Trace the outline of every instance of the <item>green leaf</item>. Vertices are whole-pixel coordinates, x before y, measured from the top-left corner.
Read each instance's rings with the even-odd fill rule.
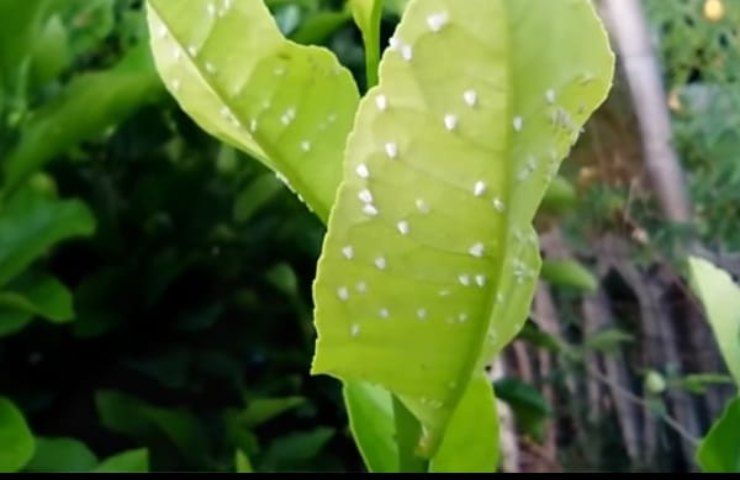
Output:
[[[235,467],[236,473],[254,473],[254,470],[248,456],[240,450],[237,450],[235,454]]]
[[[202,128],[221,140],[250,154],[284,177],[288,183],[323,220],[327,219],[341,177],[342,151],[354,117],[359,95],[351,75],[327,49],[304,46],[285,40],[262,0],[243,0],[235,2],[215,2],[211,0],[149,0],[148,7],[152,46],[158,69],[170,92]]]
[[[97,467],[93,469],[93,473],[145,473],[149,472],[149,454],[147,449],[138,449],[124,452],[117,454],[102,461]]]
[[[33,112],[23,131],[19,144],[8,156],[3,166],[7,181],[2,190],[6,196],[14,191],[34,173],[57,156],[64,153],[81,142],[101,134],[108,128],[117,124],[146,103],[155,99],[160,91],[161,86],[154,70],[147,50],[143,46],[133,50],[116,66],[111,70],[81,75],[75,78],[56,99]]]
[[[613,352],[621,348],[626,343],[634,342],[635,339],[633,335],[628,332],[615,328],[609,328],[598,332],[588,337],[584,342],[586,347],[592,349],[608,353]]]
[[[698,258],[691,258],[689,262],[694,289],[704,304],[708,318],[728,367],[738,385],[740,385],[740,289],[728,274],[706,261]]]
[[[542,279],[556,286],[570,288],[589,293],[594,293],[598,288],[598,281],[592,273],[577,261],[569,260],[548,260],[543,263],[541,273]]]
[[[37,438],[35,454],[23,471],[37,473],[76,473],[87,472],[93,469],[98,462],[96,456],[85,444],[78,440],[70,438]]]
[[[303,465],[307,461],[312,459],[317,456],[335,434],[335,430],[327,427],[319,427],[311,431],[292,433],[288,435],[278,438],[271,443],[264,456],[262,470],[271,471],[288,469],[292,470]]]
[[[365,463],[369,471],[375,473],[390,473],[399,472],[399,453],[395,435],[396,431],[394,420],[393,403],[392,397],[385,389],[361,382],[346,382],[343,390],[346,408],[350,419],[350,426],[353,436]]]
[[[244,412],[240,414],[239,418],[249,429],[254,428],[266,423],[283,414],[304,404],[307,400],[303,397],[284,397],[280,398],[260,398],[249,401],[248,406]]]
[[[498,467],[500,453],[499,448],[499,427],[497,406],[492,387],[485,375],[479,375],[470,384],[469,388],[454,413],[439,450],[431,462],[430,471],[442,473],[450,472],[477,473],[495,472]]]
[[[560,215],[575,208],[578,202],[578,196],[575,187],[567,180],[560,176],[556,176],[546,193],[542,203],[541,211],[545,213],[556,215]]]
[[[108,429],[131,437],[135,439],[148,440],[164,438],[177,448],[184,459],[189,460],[192,464],[199,465],[205,463],[210,448],[207,435],[198,419],[189,412],[181,409],[172,409],[153,406],[131,396],[113,391],[100,391],[96,393],[95,401],[102,424]]]
[[[8,399],[4,397],[0,397],[0,446],[0,472],[16,472],[23,468],[32,457],[34,452],[35,444],[33,436],[22,414],[14,404]]]
[[[395,438],[398,445],[398,451],[399,471],[402,473],[421,473],[427,471],[428,465],[418,448],[419,443],[419,439],[422,435],[422,427],[420,423],[406,407],[404,404],[395,397],[393,397],[393,407],[394,421],[396,433]]]
[[[740,473],[740,399],[734,399],[727,408],[722,417],[713,427],[706,438],[701,442],[696,459],[704,472],[717,473]]]
[[[613,76],[614,60],[602,25],[588,0],[574,0],[564,10],[562,3],[533,0],[443,0],[432,2],[412,0],[395,34],[395,47],[387,51],[380,65],[380,84],[362,100],[354,130],[348,140],[344,177],[330,221],[315,288],[316,320],[319,335],[313,373],[328,373],[345,381],[364,381],[383,386],[400,399],[422,423],[425,434],[420,443],[425,455],[432,457],[471,377],[481,368],[484,354],[497,352],[517,334],[526,318],[539,268],[538,242],[531,224],[546,189],[587,118],[605,99]]]
[[[39,316],[54,323],[65,323],[74,319],[73,301],[71,292],[60,282],[51,276],[43,275],[26,275],[18,282],[13,282],[10,286],[10,291],[0,292],[0,311],[12,311],[21,312],[35,316]]]
[[[52,199],[24,189],[0,210],[0,286],[4,286],[9,281],[25,270],[30,264],[44,254],[58,242],[74,237],[91,235],[94,229],[94,219],[88,208],[82,203],[76,200],[62,201]]]
[[[0,308],[0,338],[14,334],[26,327],[33,319],[33,315],[13,309]]]
[[[508,378],[496,382],[495,389],[499,398],[509,404],[516,416],[517,423],[523,432],[539,440],[543,437],[545,423],[552,414],[552,410],[550,406],[541,394],[532,386],[512,378]]]
[[[0,70],[0,85],[4,85],[15,93],[19,93],[21,78],[27,73],[22,71],[29,67],[30,56],[43,22],[49,0],[30,0],[26,1],[10,0],[0,0],[0,18],[7,19],[0,30]]]
[[[260,176],[250,183],[237,197],[234,206],[234,220],[239,223],[244,223],[249,220],[279,194],[283,189],[282,183],[271,174],[265,174]]]
[[[71,46],[76,55],[83,55],[98,46],[106,37],[112,33],[115,26],[115,6],[116,0],[65,0],[61,5],[57,5],[65,19],[66,23],[70,25],[70,34]]]
[[[60,16],[54,14],[46,23],[43,29],[35,42],[33,53],[32,70],[32,79],[35,87],[40,87],[57,78],[65,68],[69,66],[73,60],[73,56],[69,48],[67,32]]]
[[[375,86],[378,82],[378,65],[380,61],[380,26],[383,9],[383,0],[348,0],[355,22],[360,29],[362,33],[366,54],[366,72],[368,88]]]
[[[351,17],[350,12],[319,11],[312,15],[308,16],[295,32],[291,35],[291,39],[298,43],[306,45],[323,43],[337,30],[349,21]]]
[[[706,394],[709,388],[719,385],[733,385],[734,383],[733,378],[727,375],[707,373],[708,374],[695,374],[687,375],[679,379],[677,383],[682,388],[694,394],[701,395]]]

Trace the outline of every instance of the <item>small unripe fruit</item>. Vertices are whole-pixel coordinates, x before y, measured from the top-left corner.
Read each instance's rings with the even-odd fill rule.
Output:
[[[717,22],[723,19],[725,15],[725,6],[722,0],[706,0],[704,6],[704,14],[705,18],[712,22]]]

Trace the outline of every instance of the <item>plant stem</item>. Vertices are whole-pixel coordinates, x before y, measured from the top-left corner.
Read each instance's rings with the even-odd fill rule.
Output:
[[[368,90],[378,84],[379,80],[379,76],[378,72],[381,54],[380,47],[380,30],[383,8],[383,1],[376,1],[371,15],[369,28],[363,34],[363,38],[365,45],[366,71],[367,88]]]

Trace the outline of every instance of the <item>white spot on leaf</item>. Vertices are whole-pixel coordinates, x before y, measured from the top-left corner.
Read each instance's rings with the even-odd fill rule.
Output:
[[[478,95],[477,91],[470,89],[472,90],[467,90],[463,95],[463,99],[465,102],[469,107],[476,107],[478,104]]]
[[[365,164],[361,164],[356,168],[356,172],[360,178],[364,179],[368,179],[370,175],[370,173],[368,168]]]
[[[427,17],[427,24],[432,32],[437,33],[441,31],[449,22],[449,16],[447,12],[441,12],[432,14]]]

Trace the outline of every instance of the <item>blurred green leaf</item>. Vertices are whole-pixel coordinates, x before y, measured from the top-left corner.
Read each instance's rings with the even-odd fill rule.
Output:
[[[149,472],[149,455],[147,449],[138,449],[119,453],[104,460],[96,467],[92,471],[95,473],[145,473]]]
[[[550,417],[552,413],[551,407],[544,398],[534,387],[519,380],[511,378],[506,378],[495,383],[495,390],[499,399],[504,401],[511,407],[515,414],[517,423],[524,433],[538,440],[542,439],[544,432],[545,423]]]
[[[250,461],[246,454],[240,450],[237,450],[235,454],[235,467],[236,473],[254,473],[254,471]]]
[[[74,473],[87,472],[93,469],[98,462],[94,453],[81,441],[70,438],[46,438],[36,437],[36,449],[33,457],[23,471],[38,473]]]
[[[0,338],[14,334],[21,330],[33,320],[33,315],[26,312],[22,312],[12,309],[0,308]]]
[[[734,382],[731,376],[719,374],[694,374],[688,375],[678,379],[678,386],[692,393],[699,395],[705,394],[709,388],[719,385],[732,385]]]
[[[31,114],[27,123],[23,125],[21,139],[16,148],[10,152],[3,164],[5,179],[3,190],[6,196],[15,190],[35,172],[57,156],[64,153],[81,142],[101,134],[108,128],[116,125],[145,104],[154,100],[162,89],[161,85],[152,65],[150,55],[144,44],[128,53],[120,63],[110,70],[77,76],[54,101],[46,104]]]
[[[34,261],[44,254],[58,242],[73,237],[91,235],[94,229],[94,218],[86,206],[77,200],[57,201],[27,190],[16,195],[0,211],[0,287],[5,285],[12,279],[22,272]]]
[[[634,342],[635,338],[632,334],[616,328],[611,328],[605,329],[588,336],[585,340],[584,347],[607,353],[613,352],[618,350],[626,343]]]
[[[697,258],[691,258],[689,262],[691,271],[691,278],[694,289],[701,299],[706,310],[708,318],[725,360],[730,371],[733,375],[736,383],[740,386],[740,288],[727,273],[719,269],[707,261]]]
[[[66,28],[59,15],[54,15],[47,21],[42,30],[34,45],[32,65],[32,81],[35,87],[40,87],[57,78],[71,63],[73,59],[72,51],[70,51]]]
[[[598,281],[594,275],[586,268],[578,262],[573,260],[547,260],[543,262],[541,274],[542,279],[556,286],[570,288],[589,293],[594,293],[598,288]]]
[[[16,311],[38,316],[55,323],[65,323],[74,319],[73,301],[71,292],[58,280],[48,275],[29,275],[22,276],[20,281],[12,282],[8,287],[8,291],[0,291],[0,311]]]
[[[70,45],[73,52],[78,56],[87,53],[99,45],[99,43],[112,33],[115,26],[115,14],[114,10],[115,0],[66,0],[57,3],[57,8],[63,16],[70,29]]]
[[[298,294],[298,280],[294,270],[288,263],[280,263],[266,272],[265,276],[269,283],[288,296],[293,297]]]
[[[32,457],[34,453],[35,445],[33,436],[22,414],[14,404],[8,399],[4,397],[0,397],[0,447],[0,472],[16,472],[23,468]]]
[[[98,391],[95,397],[96,404],[102,424],[108,429],[128,436],[138,440],[149,441],[164,438],[177,448],[184,459],[196,465],[207,464],[207,459],[210,446],[208,437],[198,419],[188,411],[181,409],[171,409],[152,406],[132,396],[112,391]]]
[[[333,33],[348,22],[351,16],[348,12],[320,11],[310,15],[306,19],[291,36],[292,41],[306,45],[319,44],[324,43]]]
[[[707,436],[700,445],[697,456],[697,460],[703,471],[711,473],[740,473],[740,399],[735,399],[729,405],[721,418],[713,427]]]
[[[542,204],[540,212],[557,215],[561,215],[575,208],[578,202],[578,197],[574,186],[567,180],[561,176],[556,176],[546,192]]]
[[[319,427],[311,431],[294,433],[275,439],[270,445],[264,456],[261,470],[267,471],[282,470],[291,470],[302,467],[308,461],[316,457],[327,444],[335,434],[335,429],[327,427]]]
[[[22,77],[26,75],[33,46],[38,37],[49,2],[48,0],[0,0],[0,19],[7,19],[0,30],[0,80],[0,85],[4,85],[15,94],[21,94],[23,88],[20,84],[24,83]]]
[[[281,398],[259,398],[250,400],[246,409],[239,416],[240,420],[249,428],[255,428],[293,409],[305,404],[306,400],[304,397],[285,397]]]
[[[264,174],[253,180],[238,196],[234,205],[234,220],[239,223],[244,223],[248,221],[257,213],[261,210],[284,189],[284,185],[273,174]]]

